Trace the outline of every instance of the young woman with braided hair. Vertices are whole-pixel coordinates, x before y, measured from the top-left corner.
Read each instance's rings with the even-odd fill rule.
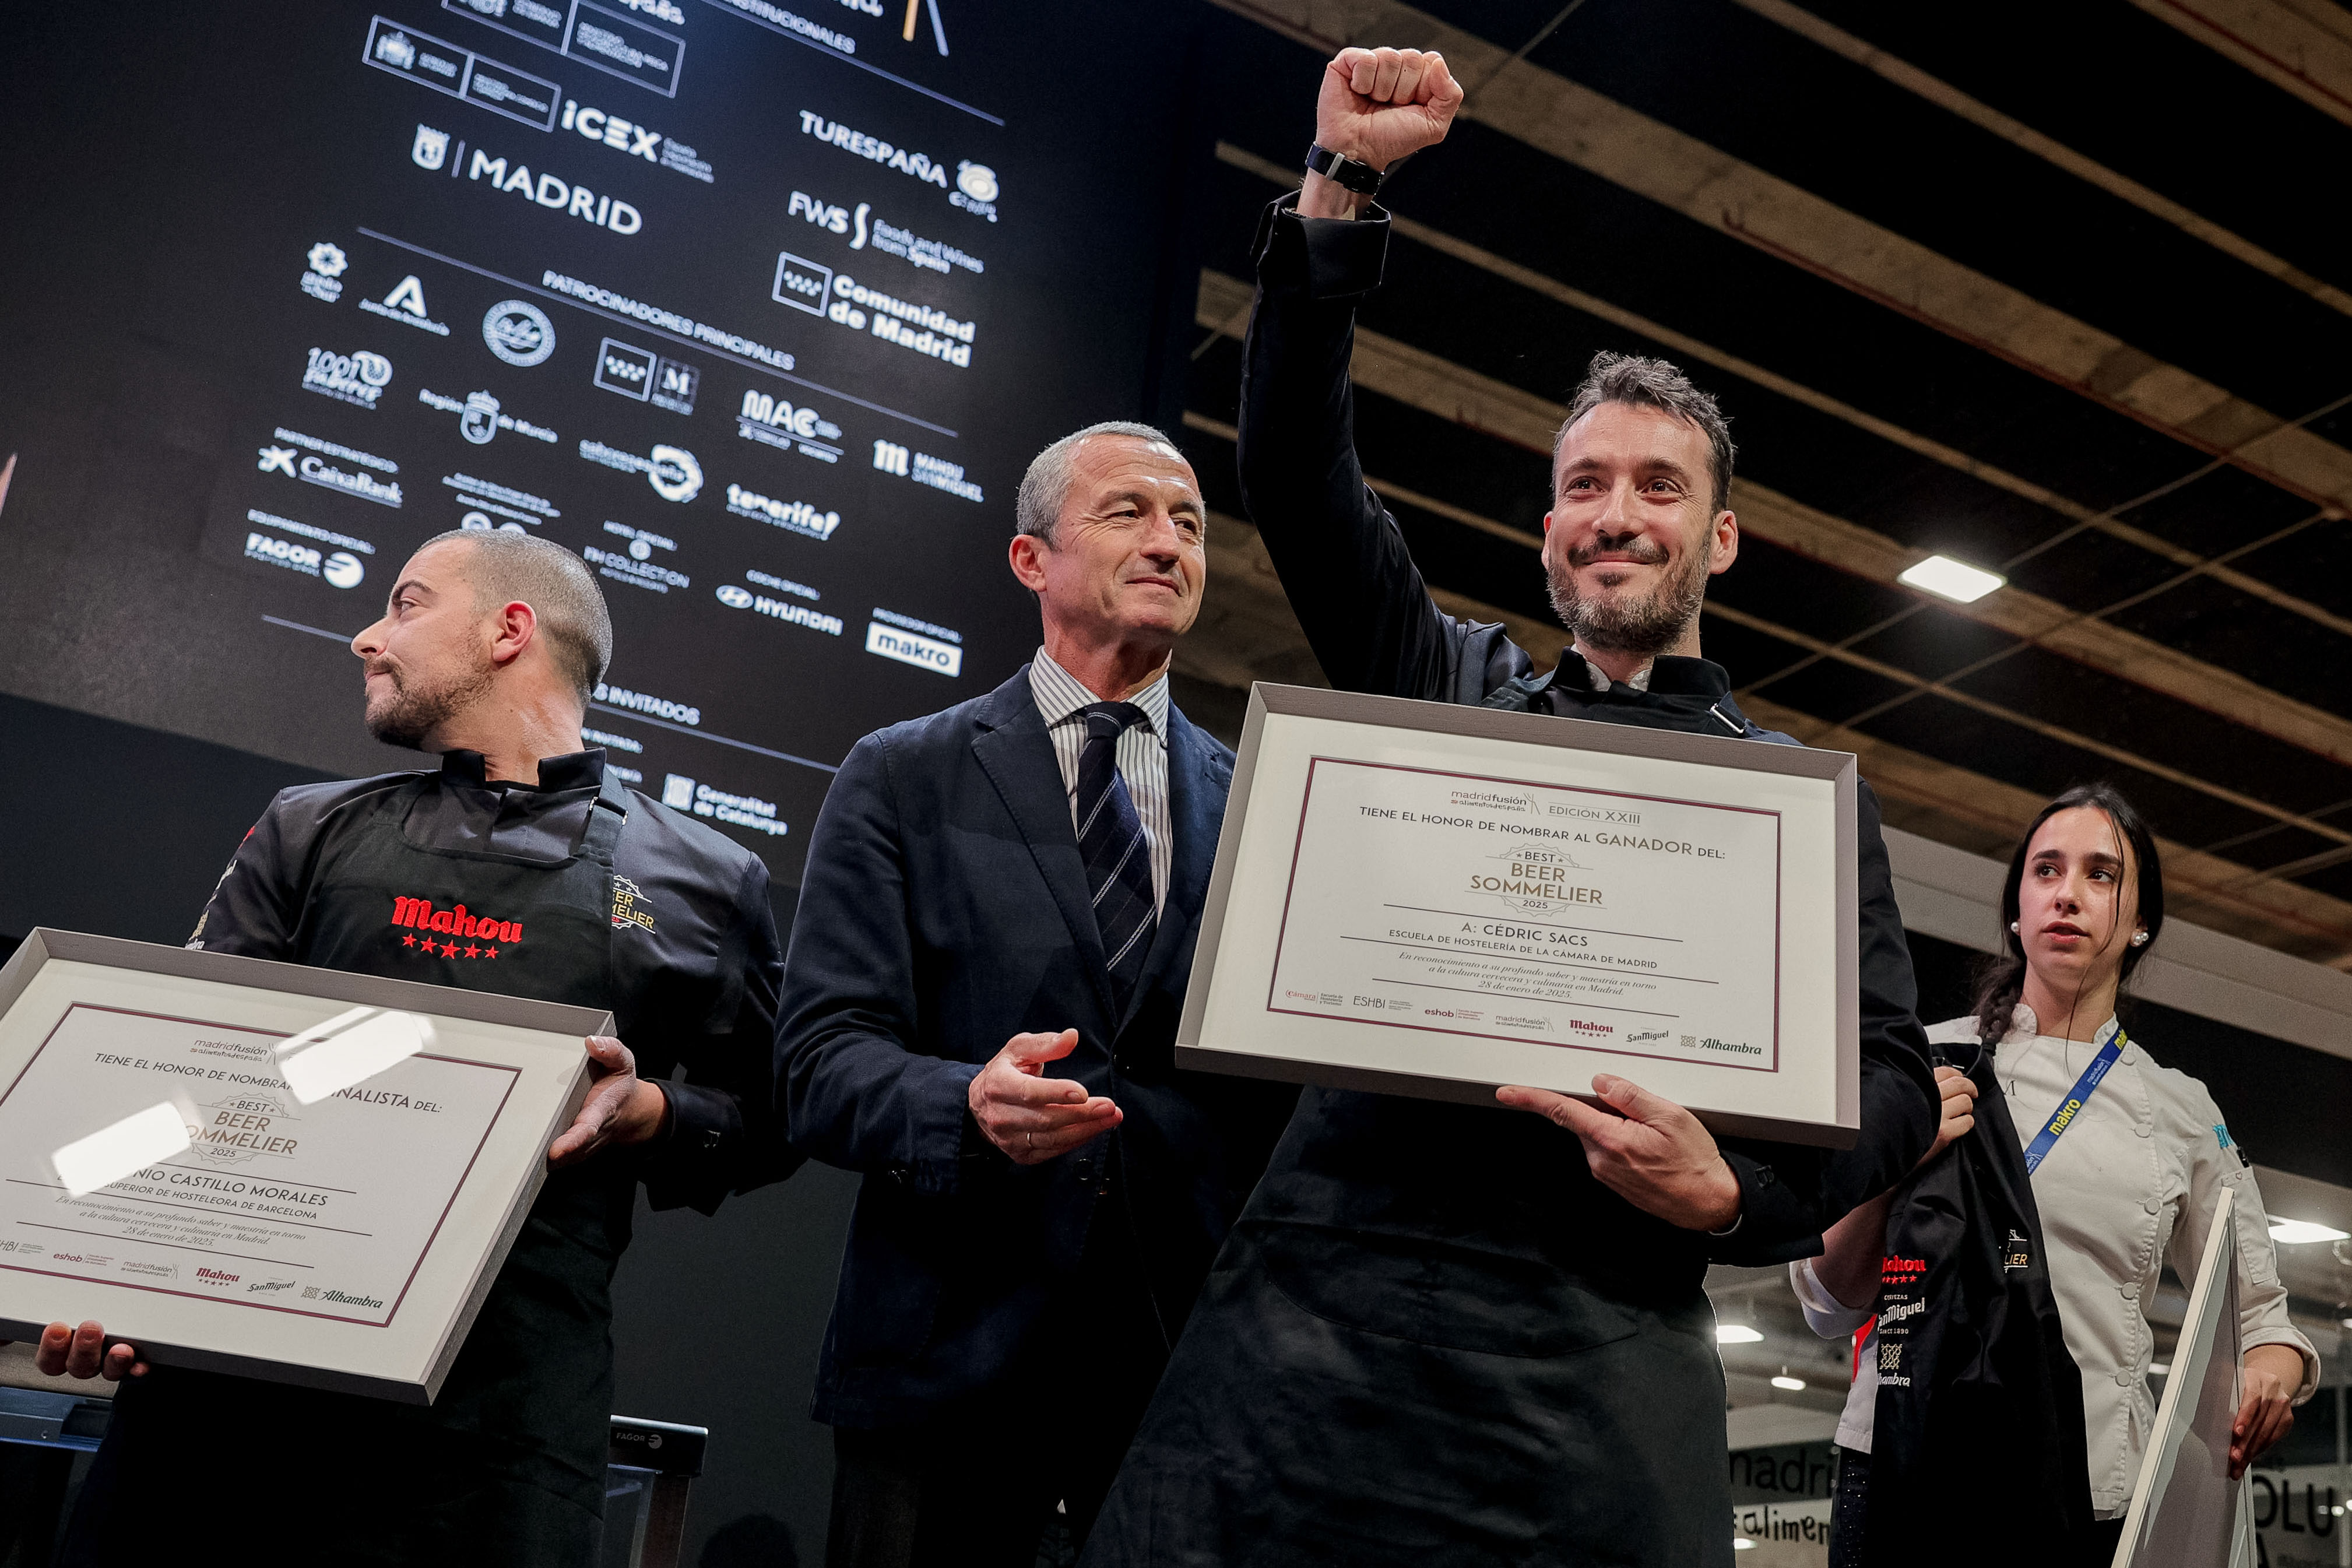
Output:
[[[2119,989],[2149,951],[2164,922],[2161,867],[2153,833],[2119,790],[2098,783],[2071,789],[2042,809],[2012,858],[2003,891],[2004,951],[1983,975],[1974,1013],[1928,1028],[1931,1043],[1979,1043],[1995,1052],[1992,1071],[2021,1142],[2040,1131],[2108,1047],[2117,1047],[2109,1068],[2057,1139],[2026,1163],[2065,1347],[2081,1375],[2093,1524],[2081,1561],[2104,1564],[2118,1538],[2156,1412],[2147,1384],[2153,1343],[2147,1315],[2166,1260],[2185,1278],[2194,1276],[2221,1187],[2235,1190],[2244,1392],[2230,1454],[2233,1475],[2284,1437],[2317,1384],[2317,1355],[2290,1321],[2263,1208],[2250,1169],[2202,1082],[2158,1064],[2115,1019]],[[1825,1255],[1791,1265],[1791,1280],[1812,1327],[1826,1339],[1850,1336],[1873,1322],[1889,1228],[1908,1185],[1861,1207],[1824,1235]],[[1855,1377],[1837,1434],[1840,1467],[1830,1552],[1832,1568],[1861,1563],[1879,1380],[1874,1329],[1857,1354]],[[1938,1066],[1943,1121],[1922,1173],[1976,1126],[1978,1083],[1950,1066]],[[1923,1380],[1930,1370],[1912,1363],[1906,1373]]]

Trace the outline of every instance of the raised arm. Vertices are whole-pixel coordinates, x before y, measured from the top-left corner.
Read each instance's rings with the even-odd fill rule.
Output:
[[[1354,447],[1349,368],[1357,303],[1379,285],[1391,226],[1384,211],[1312,173],[1301,192],[1269,207],[1252,247],[1260,288],[1248,332],[1241,403],[1239,467],[1244,500],[1325,674],[1340,689],[1423,698],[1450,698],[1463,630],[1433,605],[1395,522],[1365,483]],[[1435,53],[1350,48],[1326,67],[1318,108],[1318,144],[1380,170],[1443,138],[1462,93]]]

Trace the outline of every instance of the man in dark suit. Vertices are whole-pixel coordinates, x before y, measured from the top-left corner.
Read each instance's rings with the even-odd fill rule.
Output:
[[[1171,1049],[1233,764],[1230,752],[1186,721],[1167,693],[1171,649],[1197,616],[1205,578],[1204,508],[1190,465],[1148,426],[1094,426],[1045,449],[1024,478],[1010,564],[1039,600],[1045,644],[1031,664],[989,695],[865,738],[844,763],[815,827],[793,938],[778,1035],[780,1084],[793,1144],[810,1156],[864,1173],[818,1376],[814,1415],[835,1427],[837,1462],[828,1563],[866,1568],[933,1563],[1029,1568],[1057,1505],[1083,1541],[1216,1248],[1260,1169],[1295,1096],[1269,1086],[1176,1071]]]
[[[1592,1104],[1539,1089],[1505,1088],[1494,1108],[1310,1089],[1216,1265],[1094,1535],[1087,1564],[1333,1563],[1587,1564],[1730,1568],[1724,1384],[1703,1278],[1709,1261],[1759,1263],[1819,1251],[1818,1231],[1906,1173],[1931,1142],[1937,1100],[1874,798],[1864,786],[1859,809],[1861,1140],[1846,1152],[1715,1139],[1689,1111],[1612,1074],[1592,1080]],[[1733,446],[1716,403],[1662,360],[1597,356],[1558,437],[1543,556],[1554,605],[1576,642],[1546,675],[1496,626],[1454,621],[1433,605],[1395,523],[1365,484],[1354,448],[1349,372],[1355,304],[1379,284],[1389,222],[1368,200],[1387,165],[1442,139],[1463,93],[1433,53],[1348,48],[1326,70],[1303,192],[1268,211],[1254,247],[1260,279],[1241,396],[1240,467],[1247,503],[1316,654],[1336,686],[1375,693],[1790,744],[1741,715],[1722,668],[1699,658],[1699,612],[1709,576],[1733,565],[1739,537],[1728,500]]]

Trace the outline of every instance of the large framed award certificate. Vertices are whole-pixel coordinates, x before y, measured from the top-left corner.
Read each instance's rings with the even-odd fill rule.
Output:
[[[0,1338],[31,1338],[47,1321],[95,1319],[155,1362],[426,1404],[434,1398],[542,1182],[547,1145],[576,1112],[589,1081],[583,1037],[614,1032],[610,1014],[435,985],[37,929],[0,972]]]
[[[1844,752],[1263,683],[1254,688],[1175,1053],[1180,1066],[1490,1105],[1499,1085],[1538,1086],[1591,1099],[1593,1075],[1611,1072],[1686,1106],[1718,1131],[1846,1148],[1859,1131],[1855,758]]]

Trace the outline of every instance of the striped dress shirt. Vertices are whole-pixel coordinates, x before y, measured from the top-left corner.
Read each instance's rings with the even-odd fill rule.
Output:
[[[1124,730],[1116,744],[1116,761],[1147,837],[1155,910],[1163,907],[1171,872],[1172,850],[1169,796],[1167,732],[1171,697],[1165,673],[1149,687],[1126,700],[1142,710],[1147,719]],[[1033,695],[1048,728],[1076,827],[1077,777],[1088,730],[1081,710],[1102,700],[1054,661],[1041,647],[1028,668]]]

